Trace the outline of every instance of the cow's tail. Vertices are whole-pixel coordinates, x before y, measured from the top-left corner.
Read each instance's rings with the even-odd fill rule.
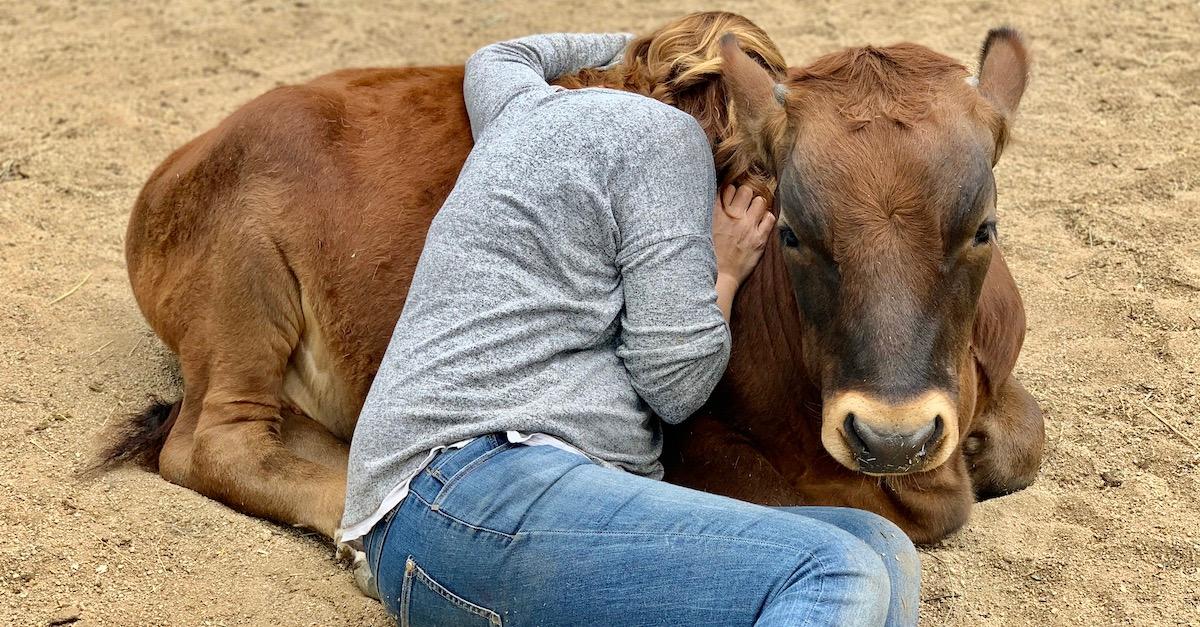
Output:
[[[94,463],[84,471],[90,474],[101,473],[122,465],[133,463],[149,470],[157,471],[159,455],[180,410],[181,401],[170,402],[154,397],[143,411],[128,416],[123,423],[116,426],[107,435],[108,443],[98,454]]]

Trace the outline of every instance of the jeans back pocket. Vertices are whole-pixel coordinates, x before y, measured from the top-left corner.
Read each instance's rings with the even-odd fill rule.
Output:
[[[406,561],[398,611],[400,627],[435,627],[439,626],[488,627],[502,627],[502,620],[498,613],[464,599],[436,581],[409,556]]]

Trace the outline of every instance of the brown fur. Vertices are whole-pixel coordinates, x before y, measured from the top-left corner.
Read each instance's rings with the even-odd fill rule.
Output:
[[[344,495],[346,444],[405,297],[428,225],[452,185],[472,144],[461,96],[461,67],[347,70],[268,92],[174,153],[153,173],[135,204],[126,240],[128,268],[136,300],[156,333],[179,356],[186,389],[158,460],[162,476],[253,514],[334,534]],[[705,411],[674,436],[667,461],[670,479],[759,502],[852,505],[884,513],[919,540],[935,540],[961,525],[972,499],[971,477],[956,445],[951,460],[937,469],[907,477],[872,479],[834,463],[811,430],[820,423],[821,386],[805,363],[804,338],[820,331],[802,325],[780,247],[772,246],[738,298],[733,326],[735,350],[728,374]],[[750,180],[765,192],[774,187],[775,165],[763,152],[762,132],[784,123],[783,118],[763,123],[731,101],[717,47],[720,33],[731,31],[768,76],[783,78],[783,59],[762,32],[738,15],[713,13],[691,15],[634,44],[621,68],[562,80],[567,86],[604,85],[645,93],[694,114],[712,140],[722,180]],[[986,293],[980,316],[987,326],[978,351],[1015,356],[1009,322],[1016,292],[1010,277]],[[1028,445],[988,446],[981,440],[975,457],[1006,456],[986,468],[994,474],[1030,466],[1007,459],[1028,456]],[[992,381],[994,392],[983,405],[1001,413],[1009,406],[1003,381]],[[981,359],[990,381],[1012,367],[1007,357]],[[1002,441],[1021,429],[1004,425],[987,436]],[[991,483],[1018,484],[1026,478],[1005,476]],[[976,377],[963,375],[962,386],[976,386]],[[990,424],[987,414],[975,417],[973,424]],[[1008,411],[1014,423],[1026,414]]]

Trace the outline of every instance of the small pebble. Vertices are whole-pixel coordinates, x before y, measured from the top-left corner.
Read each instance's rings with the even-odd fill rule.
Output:
[[[67,625],[79,621],[81,617],[79,607],[73,606],[67,606],[61,609],[49,619],[47,624],[50,626]]]

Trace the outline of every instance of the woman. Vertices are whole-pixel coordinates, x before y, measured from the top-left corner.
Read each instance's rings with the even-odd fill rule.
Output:
[[[696,121],[681,111],[642,96],[601,89],[567,91],[546,84],[554,77],[615,62],[630,40],[626,35],[544,35],[488,46],[468,62],[464,91],[476,145],[431,229],[402,314],[359,421],[352,446],[342,540],[363,542],[383,603],[402,625],[674,625],[909,624],[915,622],[920,569],[911,545],[899,530],[874,514],[838,508],[771,509],[661,483],[659,418],[677,424],[702,405],[722,374],[729,352],[728,320],[734,293],[758,261],[774,223],[762,200],[745,188],[717,193],[711,146]]]

